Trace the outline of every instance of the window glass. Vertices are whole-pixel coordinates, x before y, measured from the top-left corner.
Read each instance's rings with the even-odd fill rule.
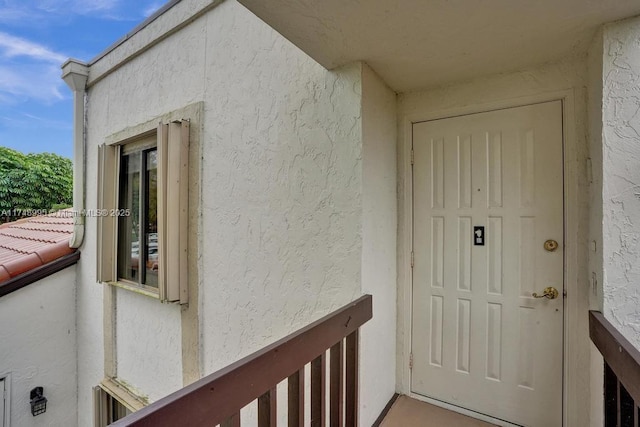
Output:
[[[94,410],[96,413],[96,420],[95,427],[105,427],[131,414],[133,412],[108,392],[99,387],[94,388],[94,393],[97,393]]]
[[[146,182],[145,195],[146,217],[146,239],[147,243],[146,248],[146,279],[144,283],[149,286],[158,287],[158,239],[157,200],[157,150],[151,150],[146,152]]]
[[[108,407],[109,405],[108,423],[110,424],[123,418],[132,413],[131,411],[127,409],[127,408],[114,398],[109,395],[108,398]]]
[[[124,151],[120,160],[120,177],[118,221],[118,263],[117,267],[118,279],[133,282],[139,285],[158,287],[158,263],[157,200],[157,148],[153,148],[132,152]]]
[[[139,229],[140,217],[139,213],[140,185],[140,173],[141,153],[137,152],[121,156],[120,169],[119,210],[129,214],[118,216],[118,278],[135,282],[139,281],[140,236]]]

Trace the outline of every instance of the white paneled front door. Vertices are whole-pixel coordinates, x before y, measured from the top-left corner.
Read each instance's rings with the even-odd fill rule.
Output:
[[[562,103],[557,101],[413,124],[414,252],[412,325],[412,392],[498,419],[525,426],[553,427],[562,425],[563,317],[563,177]],[[560,294],[555,299],[532,297],[542,294],[547,287],[554,287]]]

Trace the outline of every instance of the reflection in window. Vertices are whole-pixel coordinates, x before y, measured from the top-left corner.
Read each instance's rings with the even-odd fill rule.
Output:
[[[145,284],[151,286],[158,287],[158,232],[157,227],[158,223],[157,214],[157,150],[146,151],[146,168],[145,205],[146,219],[145,223],[146,231],[146,279]]]
[[[157,148],[153,148],[129,153],[123,153],[120,160],[120,177],[118,223],[118,279],[133,282],[139,285],[158,287],[158,248],[157,219]]]

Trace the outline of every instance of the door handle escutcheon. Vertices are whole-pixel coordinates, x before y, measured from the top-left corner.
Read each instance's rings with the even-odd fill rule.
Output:
[[[532,295],[535,298],[539,298],[556,299],[559,295],[559,294],[558,290],[553,287],[548,287],[544,289],[542,294],[540,295],[534,292]]]

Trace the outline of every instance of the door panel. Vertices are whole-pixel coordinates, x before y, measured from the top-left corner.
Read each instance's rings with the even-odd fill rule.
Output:
[[[560,101],[419,123],[413,125],[414,171],[414,255],[412,349],[413,356],[412,391],[438,400],[521,425],[550,427],[562,425],[563,307],[563,188],[562,109]],[[557,299],[532,298],[549,285],[561,292]],[[552,252],[545,250],[544,242],[549,239],[557,240],[559,248]],[[483,245],[475,245],[479,231],[474,227],[483,227]]]

